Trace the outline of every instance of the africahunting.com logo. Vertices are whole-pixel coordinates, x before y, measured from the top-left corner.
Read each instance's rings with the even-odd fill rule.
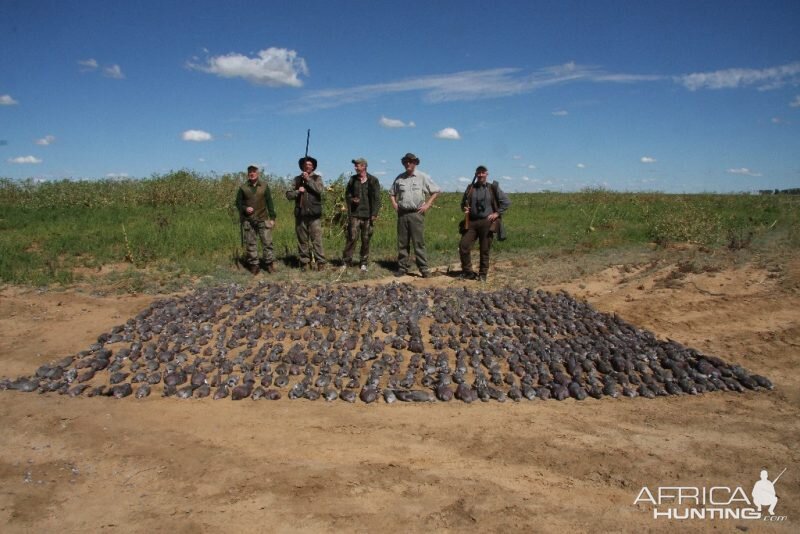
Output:
[[[767,470],[762,470],[749,495],[741,486],[732,487],[726,486],[698,487],[690,486],[660,486],[652,489],[647,486],[642,487],[633,504],[651,504],[654,519],[675,519],[679,520],[702,519],[737,519],[781,522],[787,520],[786,516],[774,515],[779,498],[775,490],[775,484],[785,472],[786,468],[771,481]]]

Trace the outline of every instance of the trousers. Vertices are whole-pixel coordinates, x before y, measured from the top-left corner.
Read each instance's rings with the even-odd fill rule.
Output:
[[[250,221],[246,220],[241,223],[244,231],[245,251],[247,263],[251,265],[258,264],[259,260],[258,255],[258,242],[261,241],[262,251],[262,259],[265,264],[271,264],[274,260],[274,256],[272,234],[271,228],[266,228],[266,221]]]
[[[346,244],[343,253],[343,259],[345,264],[351,264],[355,247],[357,241],[360,236],[360,265],[367,265],[369,258],[370,242],[373,232],[373,223],[367,218],[360,218],[351,216],[348,221],[347,236]]]
[[[490,230],[491,223],[488,219],[470,220],[469,228],[462,236],[459,245],[459,252],[461,261],[462,271],[467,272],[472,272],[471,254],[471,250],[476,240],[479,242],[480,257],[479,270],[479,274],[487,275],[489,267],[490,250],[493,240],[493,234]]]
[[[410,269],[410,258],[411,244],[413,243],[416,264],[422,274],[428,271],[428,265],[424,237],[424,214],[414,211],[398,213],[397,229],[398,241],[398,258],[399,270],[406,272]]]
[[[325,264],[327,261],[324,254],[322,242],[322,227],[321,218],[317,217],[295,216],[295,227],[298,240],[298,254],[301,265],[306,265],[310,263],[312,259],[312,251],[317,264]]]

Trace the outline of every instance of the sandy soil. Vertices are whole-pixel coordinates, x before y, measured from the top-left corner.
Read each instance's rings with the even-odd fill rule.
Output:
[[[547,286],[550,290],[563,289],[635,324],[772,378],[775,391],[655,398],[549,401],[464,404],[457,402],[422,405],[269,401],[79,398],[0,391],[0,522],[3,532],[123,532],[538,531],[668,531],[678,529],[797,533],[800,515],[800,258],[786,258],[773,262],[756,260],[710,268],[660,261],[616,265],[591,275]],[[0,293],[0,376],[31,374],[39,365],[86,348],[101,333],[135,315],[150,301],[150,296],[92,297],[76,291],[50,292],[5,287]],[[741,486],[748,496],[763,467],[773,476],[788,468],[776,485],[779,498],[776,514],[787,518],[777,523],[741,519],[676,521],[653,517],[653,506],[633,503],[644,485],[654,491],[660,486]],[[497,265],[492,284],[512,282],[519,266]],[[430,284],[461,284],[447,276],[430,280]]]

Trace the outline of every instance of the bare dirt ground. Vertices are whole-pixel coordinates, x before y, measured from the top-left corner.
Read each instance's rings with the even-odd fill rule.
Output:
[[[689,256],[675,253],[615,265],[583,275],[552,276],[557,263],[509,261],[496,266],[486,290],[503,283],[562,289],[636,325],[769,377],[775,385],[773,392],[721,393],[678,397],[490,403],[373,404],[296,400],[260,401],[82,398],[0,391],[0,522],[3,532],[230,532],[607,531],[711,531],[798,532],[800,514],[800,258],[787,255],[746,259]],[[93,297],[76,290],[57,292],[5,287],[0,293],[0,376],[30,375],[39,365],[84,349],[101,333],[137,314],[153,298],[145,296]],[[652,505],[633,503],[643,486],[742,487],[747,497],[765,467],[772,477],[788,468],[776,485],[779,522],[737,519],[654,520]],[[445,276],[411,283],[463,284]]]

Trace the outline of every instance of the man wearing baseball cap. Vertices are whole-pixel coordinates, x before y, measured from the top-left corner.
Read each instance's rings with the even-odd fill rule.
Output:
[[[394,275],[399,277],[407,274],[410,267],[410,251],[412,241],[417,265],[422,277],[427,278],[431,276],[427,261],[424,238],[424,214],[433,204],[441,190],[428,175],[416,169],[420,162],[419,158],[412,153],[408,153],[400,160],[406,170],[395,178],[390,190],[390,198],[398,218],[397,226],[398,244],[398,270]]]
[[[262,260],[268,273],[275,272],[272,232],[275,224],[276,214],[270,189],[266,180],[259,178],[259,168],[251,164],[247,169],[247,181],[237,190],[236,205],[240,215],[240,222],[243,245],[246,245],[246,264],[249,271],[255,275],[259,273],[258,243],[259,239],[262,246]]]
[[[360,270],[366,272],[368,268],[369,252],[369,247],[375,221],[381,206],[381,188],[378,179],[367,172],[368,161],[363,158],[351,160],[355,167],[355,173],[348,183],[345,193],[345,201],[348,212],[348,224],[346,238],[346,243],[343,253],[343,262],[345,266],[351,265],[356,242],[359,237],[361,241],[360,254]]]

